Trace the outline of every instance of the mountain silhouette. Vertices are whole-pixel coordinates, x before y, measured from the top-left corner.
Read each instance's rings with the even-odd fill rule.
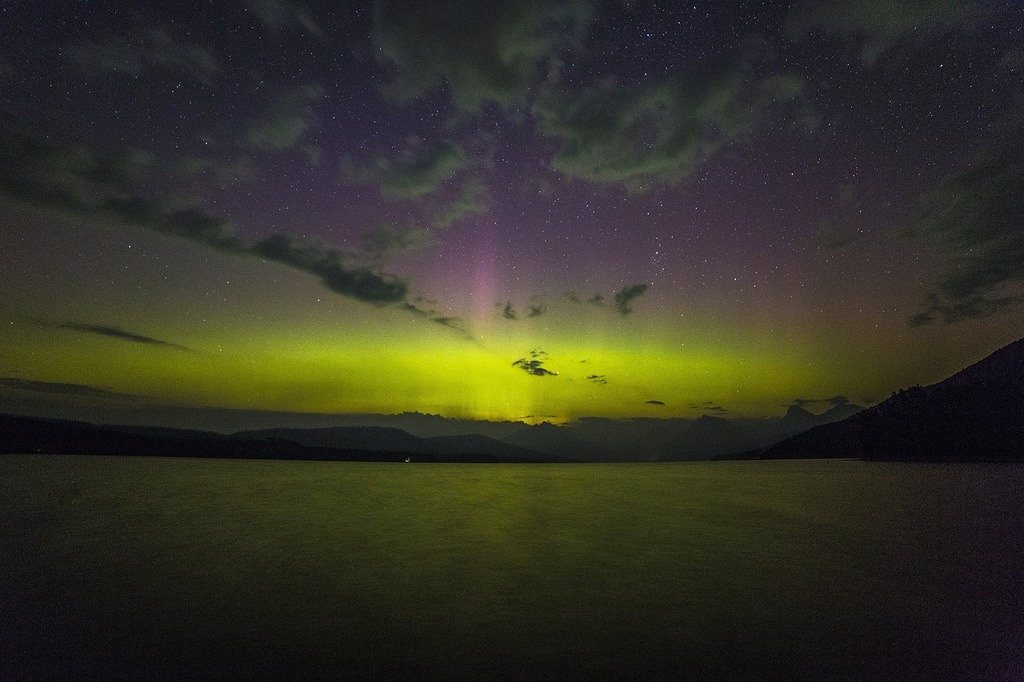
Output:
[[[309,446],[340,448],[353,448],[379,452],[399,452],[422,453],[428,450],[423,441],[400,429],[380,426],[345,426],[321,428],[277,428],[243,431],[233,434],[234,438],[263,440],[264,439],[281,439]]]
[[[106,426],[77,421],[0,414],[0,453],[92,454],[142,456],[343,461],[402,461],[408,454],[401,452],[385,453],[354,449],[339,449],[310,446],[276,438],[260,439],[234,438],[218,433],[132,426]]]
[[[749,437],[725,452],[716,456],[715,459],[757,459],[761,450],[818,426],[840,421],[862,411],[863,407],[850,403],[845,403],[831,408],[824,413],[816,414],[799,405],[791,405],[783,418],[745,429]]]
[[[467,456],[481,456],[504,461],[557,461],[555,457],[547,456],[541,452],[509,444],[480,434],[469,434],[420,438],[398,428],[378,426],[340,426],[323,428],[279,428],[244,431],[236,433],[235,437],[249,439],[281,439],[309,446],[362,450],[370,452],[399,452],[427,456],[436,461],[463,459]]]
[[[883,460],[934,461],[1024,461],[1024,338],[1008,345],[943,381],[926,387],[915,387],[897,392],[883,402],[839,422],[817,427],[764,449],[758,455],[763,459],[831,457],[854,457]]]
[[[791,405],[788,409],[785,415],[779,424],[780,430],[794,432],[805,430],[811,428],[820,424],[815,415],[800,405]]]
[[[414,461],[421,462],[550,462],[556,459],[508,445],[483,436],[464,439],[440,437],[435,441],[417,438],[399,429],[380,427],[342,427],[323,429],[273,429],[232,435],[161,427],[94,425],[86,422],[0,414],[0,453],[93,454],[114,455],[218,458],[386,462]]]
[[[544,454],[549,456],[577,460],[601,461],[615,458],[602,446],[579,436],[569,429],[544,422],[515,432],[503,439],[504,443]]]
[[[816,417],[819,424],[830,423],[844,420],[864,410],[861,406],[850,403],[843,403],[834,406]]]
[[[436,436],[423,439],[427,443],[432,446],[440,453],[459,453],[488,455],[508,461],[543,461],[547,462],[570,461],[562,457],[552,455],[521,447],[478,434],[464,434],[449,436]]]

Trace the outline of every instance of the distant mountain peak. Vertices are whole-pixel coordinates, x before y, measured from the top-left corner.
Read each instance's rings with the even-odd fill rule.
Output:
[[[1024,342],[1024,338],[1006,346],[943,381],[924,387],[915,387],[894,393],[890,398],[847,419],[812,429],[770,447],[761,453],[762,458],[843,457],[892,460],[945,461],[1024,461]]]
[[[845,419],[864,410],[864,407],[851,403],[841,403],[833,406],[817,417],[820,423],[829,423]]]
[[[797,404],[793,404],[788,408],[786,413],[782,420],[786,424],[798,423],[799,424],[812,424],[816,423],[816,416],[808,410],[802,406]]]

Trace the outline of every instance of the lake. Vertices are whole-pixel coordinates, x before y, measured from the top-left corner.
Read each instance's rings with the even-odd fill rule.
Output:
[[[925,679],[1024,680],[1024,466],[800,461],[593,465],[426,465],[18,455],[0,459],[0,679],[111,678],[596,679]]]

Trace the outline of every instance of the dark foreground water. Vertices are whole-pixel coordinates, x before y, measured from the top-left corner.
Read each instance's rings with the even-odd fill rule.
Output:
[[[619,465],[417,465],[35,456],[2,456],[0,468],[0,678],[334,678],[835,679],[1024,679],[1024,466],[888,464],[845,461],[747,462]]]

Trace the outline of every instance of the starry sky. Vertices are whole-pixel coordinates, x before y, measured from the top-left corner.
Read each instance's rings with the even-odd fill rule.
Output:
[[[108,421],[164,406],[321,413],[427,413],[470,419],[566,422],[581,417],[771,416],[796,402],[817,411],[845,401],[869,406],[905,386],[933,383],[1021,336],[1024,318],[1024,6],[1016,1],[868,0],[679,3],[631,0],[383,0],[343,3],[260,0],[209,2],[15,2],[0,5],[0,410],[64,416],[104,414]]]

